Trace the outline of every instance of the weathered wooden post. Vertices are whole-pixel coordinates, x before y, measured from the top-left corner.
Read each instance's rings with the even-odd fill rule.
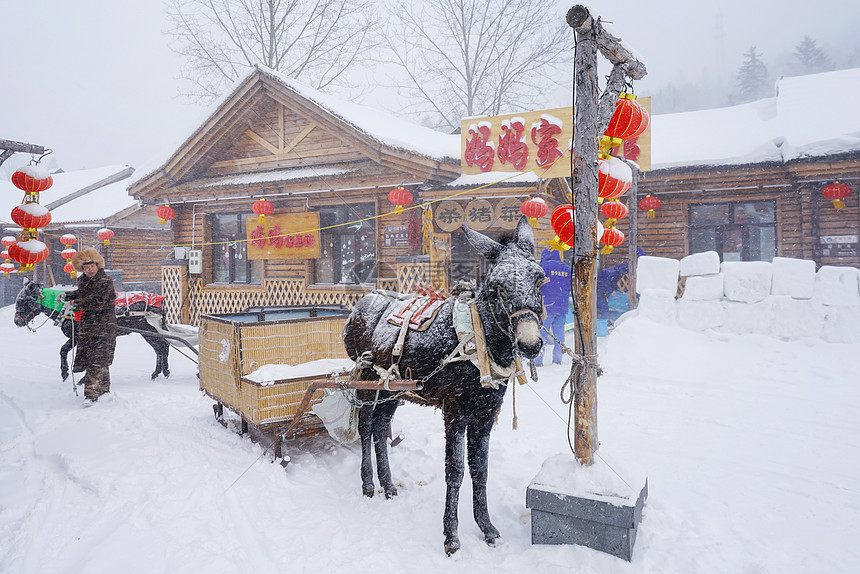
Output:
[[[567,22],[575,30],[576,42],[574,61],[575,107],[574,163],[572,194],[575,207],[575,238],[571,284],[580,331],[575,335],[576,354],[582,359],[574,361],[570,378],[574,386],[574,462],[567,454],[548,459],[527,490],[527,506],[532,509],[532,543],[561,544],[581,544],[630,560],[637,527],[647,493],[647,480],[640,489],[629,486],[632,481],[620,479],[620,473],[594,458],[598,448],[597,406],[596,274],[597,270],[598,156],[600,138],[605,131],[614,112],[619,93],[625,89],[626,78],[641,79],[646,73],[645,67],[623,44],[620,39],[609,34],[584,6],[576,5],[567,13]],[[597,50],[613,64],[604,94],[598,98]]]

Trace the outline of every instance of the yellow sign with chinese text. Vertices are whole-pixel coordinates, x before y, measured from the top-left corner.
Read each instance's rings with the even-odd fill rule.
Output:
[[[569,157],[573,136],[573,107],[567,107],[503,115],[461,119],[461,173],[466,174],[477,174],[495,171],[500,172],[524,172],[534,170],[536,175],[541,178],[569,177],[571,166]],[[617,154],[637,162],[640,166],[641,171],[649,171],[651,166],[650,125],[638,139],[626,141]],[[637,100],[650,112],[650,97],[642,97]]]
[[[319,213],[313,212],[273,215],[266,216],[264,222],[259,222],[257,216],[247,216],[246,221],[248,258],[252,260],[269,259],[317,259],[320,255]]]

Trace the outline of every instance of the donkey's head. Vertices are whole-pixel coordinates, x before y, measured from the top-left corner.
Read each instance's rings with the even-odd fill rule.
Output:
[[[540,332],[543,301],[540,289],[546,278],[543,270],[536,262],[534,256],[535,245],[532,229],[524,216],[518,224],[515,237],[498,242],[480,233],[463,226],[464,231],[469,241],[491,264],[487,271],[478,296],[479,304],[485,305],[484,313],[490,315],[490,325],[484,325],[486,331],[497,329],[504,333],[525,357],[533,358],[539,354],[543,344]]]
[[[14,321],[15,325],[19,327],[25,326],[37,315],[43,310],[39,302],[41,297],[42,285],[36,282],[32,282],[25,278],[23,288],[16,297]]]

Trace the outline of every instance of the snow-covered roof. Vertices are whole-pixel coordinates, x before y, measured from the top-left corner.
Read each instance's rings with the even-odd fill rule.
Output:
[[[127,174],[123,178],[73,198],[51,210],[51,224],[101,221],[138,204],[127,192]],[[114,165],[98,168],[52,174],[53,184],[51,188],[40,193],[40,204],[46,206],[60,202],[86,188],[117,177],[130,169],[128,165]],[[9,214],[15,206],[19,205],[25,193],[6,180],[2,180],[0,185],[0,220],[5,224],[13,225]]]
[[[263,74],[273,79],[347,123],[352,125],[372,138],[388,146],[409,151],[424,156],[443,161],[460,161],[460,136],[456,134],[446,134],[411,122],[378,109],[349,102],[306,86],[274,70],[258,65],[257,69]]]
[[[310,178],[318,178],[345,174],[355,170],[351,168],[333,168],[315,167],[311,168],[281,169],[263,172],[257,172],[214,178],[210,180],[196,182],[196,187],[213,187],[237,185],[245,185],[259,183],[267,183]]]
[[[652,170],[686,166],[747,164],[773,161],[784,162],[800,158],[830,155],[860,150],[860,115],[855,111],[850,95],[860,90],[860,68],[804,76],[781,78],[777,84],[777,94],[773,97],[742,105],[692,112],[656,115],[652,117]]]

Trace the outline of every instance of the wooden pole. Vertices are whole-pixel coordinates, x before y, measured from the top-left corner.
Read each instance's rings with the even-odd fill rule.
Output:
[[[638,246],[638,181],[640,172],[638,165],[633,162],[628,162],[633,172],[633,182],[629,194],[629,210],[630,214],[629,219],[628,236],[628,310],[635,309],[638,305],[636,290],[636,278]]]
[[[46,151],[45,147],[23,142],[19,142],[10,140],[0,139],[0,150],[4,150],[0,154],[0,165],[14,153],[16,152],[27,153],[38,155],[43,155]]]
[[[597,265],[598,159],[599,139],[606,129],[614,111],[619,92],[624,89],[626,75],[637,80],[645,75],[645,68],[623,45],[619,39],[607,33],[584,6],[578,5],[570,9],[567,15],[567,23],[575,30],[576,42],[574,61],[575,109],[574,165],[572,193],[576,210],[573,270],[571,284],[580,329],[575,340],[576,351],[584,360],[584,364],[571,366],[575,382],[574,399],[574,453],[581,465],[590,466],[598,447],[597,418],[597,400],[596,281]],[[598,101],[597,49],[613,64],[606,89]]]

